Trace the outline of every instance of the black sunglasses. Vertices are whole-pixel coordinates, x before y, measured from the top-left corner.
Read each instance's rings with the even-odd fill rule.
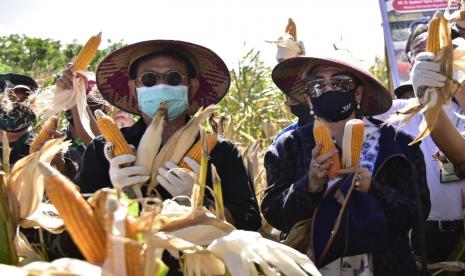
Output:
[[[328,91],[328,83],[332,87],[331,91],[339,91],[346,92],[351,90],[356,87],[356,83],[352,77],[343,75],[333,77],[328,80],[324,79],[320,79],[309,81],[305,84],[305,89],[309,96],[315,98],[320,96]]]
[[[177,86],[181,84],[184,78],[188,78],[181,73],[177,71],[170,71],[166,73],[145,72],[138,78],[137,78],[143,86],[147,87],[151,87],[163,80],[164,83],[173,86]]]

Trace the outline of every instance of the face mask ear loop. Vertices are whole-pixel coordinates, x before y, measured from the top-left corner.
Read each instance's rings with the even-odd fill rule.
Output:
[[[305,97],[308,105],[310,109],[310,115],[314,116],[316,119],[317,117],[314,113],[310,98],[309,96],[307,97]]]

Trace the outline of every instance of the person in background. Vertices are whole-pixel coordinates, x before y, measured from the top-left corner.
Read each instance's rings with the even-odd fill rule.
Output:
[[[436,144],[434,138],[443,136],[446,132],[440,128],[446,125],[439,122],[431,135],[422,140],[420,144],[427,170],[427,181],[431,196],[431,210],[427,220],[424,225],[424,234],[419,228],[413,229],[411,236],[412,246],[416,256],[426,255],[426,261],[432,263],[446,261],[463,237],[463,224],[462,191],[465,187],[465,181],[454,174],[454,165],[441,157],[442,153],[438,149],[444,150],[443,143]],[[411,35],[407,45],[408,55],[413,66],[410,73],[410,78],[415,95],[418,95],[418,89],[431,86],[436,87],[442,86],[445,78],[437,72],[439,66],[433,62],[434,55],[425,51],[428,33],[426,26],[419,26]],[[450,107],[446,107],[440,116],[441,120],[450,119],[453,123],[453,127],[460,132],[465,131],[465,121],[453,113],[463,114],[465,106],[465,94],[462,89],[455,96]],[[411,121],[399,128],[415,138],[419,133],[419,126],[423,118],[422,114],[416,114]],[[411,104],[410,100],[398,99],[393,101],[393,105],[387,112],[375,117],[381,120],[387,120],[397,111]],[[421,252],[422,242],[426,252]],[[457,38],[457,34],[452,32],[453,38]],[[440,129],[442,133],[436,132]]]
[[[410,81],[409,81],[397,87],[394,91],[394,93],[397,99],[407,99],[414,98],[415,96],[413,89],[413,87]]]
[[[276,59],[278,63],[290,58],[296,57],[305,55],[305,49],[303,41],[297,41],[297,34],[296,25],[294,21],[289,17],[288,23],[285,30],[285,34],[279,38],[275,41],[266,41],[277,45],[277,50]],[[285,103],[289,108],[291,113],[297,117],[297,121],[292,123],[280,131],[275,137],[274,141],[276,141],[285,133],[307,124],[313,122],[314,118],[310,110],[306,104],[302,104],[285,94]]]
[[[28,104],[29,97],[33,95],[38,86],[35,80],[29,76],[16,73],[4,73],[0,75],[0,102],[1,106],[0,113],[0,134],[6,133],[10,146],[11,151],[10,156],[10,164],[13,165],[20,159],[28,155],[30,145],[35,138],[35,134],[32,130],[31,125],[36,118]],[[3,146],[0,143],[0,148]]]

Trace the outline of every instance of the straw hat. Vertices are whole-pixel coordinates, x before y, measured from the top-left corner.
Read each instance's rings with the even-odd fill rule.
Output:
[[[230,77],[228,69],[223,60],[215,53],[209,49],[202,46],[187,42],[171,40],[152,40],[140,42],[126,46],[115,51],[107,56],[99,65],[97,69],[96,76],[97,85],[101,94],[108,102],[117,107],[130,113],[140,115],[135,91],[130,91],[128,84],[130,67],[137,59],[150,54],[165,51],[175,51],[186,57],[194,66],[197,72],[197,78],[199,81],[199,88],[197,92],[193,97],[187,113],[192,114],[196,112],[200,106],[206,106],[217,103],[224,97],[228,90],[230,85]]]

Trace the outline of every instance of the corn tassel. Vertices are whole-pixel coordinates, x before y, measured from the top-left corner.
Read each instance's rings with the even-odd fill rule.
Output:
[[[135,155],[132,149],[126,141],[123,135],[116,125],[113,119],[105,114],[100,110],[96,110],[95,113],[98,127],[102,134],[105,140],[113,143],[113,148],[114,146],[113,152],[114,156],[119,156],[125,154]]]
[[[56,208],[63,220],[73,240],[84,256],[86,260],[94,264],[102,264],[106,256],[106,235],[103,225],[98,221],[97,217],[88,203],[84,199],[78,191],[73,183],[61,174],[55,169],[49,165],[43,162],[39,162],[39,168],[44,177],[45,183],[45,188],[47,196]]]
[[[96,53],[99,46],[101,42],[101,36],[101,32],[89,38],[89,39],[80,51],[75,60],[71,70],[74,72],[81,70],[87,71],[87,68],[91,62]]]
[[[323,154],[335,150],[336,148],[331,135],[330,131],[326,125],[320,120],[316,120],[314,125],[313,132],[314,138],[316,144],[322,144],[322,147],[319,154]],[[340,163],[339,156],[336,154],[331,157],[331,159],[334,163],[328,170],[328,177],[331,179],[335,177],[335,171],[341,168]]]
[[[362,120],[357,119],[353,119],[346,122],[343,138],[342,155],[342,160],[343,168],[358,167],[360,162],[360,156],[364,140],[364,124]]]
[[[202,144],[200,140],[192,146],[186,154],[185,156],[190,158],[194,160],[199,163],[200,163],[202,151]],[[208,146],[208,150],[209,152],[214,148],[217,143],[217,140],[215,135],[211,134],[207,134]],[[178,165],[183,168],[190,169],[189,165],[183,160],[181,160]]]
[[[57,128],[58,122],[58,117],[54,116],[53,116],[47,120],[43,125],[41,129],[38,134],[33,141],[30,146],[29,153],[33,153],[37,151],[42,147],[44,143],[51,139]]]

